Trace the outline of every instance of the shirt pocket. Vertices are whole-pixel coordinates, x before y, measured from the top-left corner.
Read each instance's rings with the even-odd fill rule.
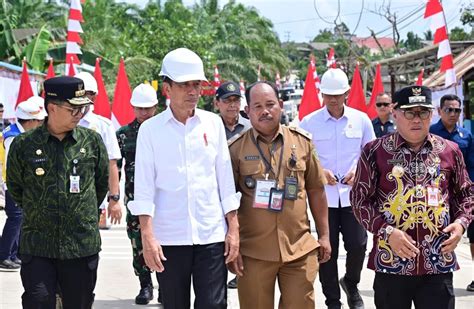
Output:
[[[245,190],[241,190],[244,195],[246,191],[247,192],[252,192],[255,188],[257,179],[264,179],[263,173],[265,169],[261,161],[255,161],[253,162],[245,161],[242,163],[241,161],[239,168],[240,173],[239,186]]]
[[[363,134],[362,135],[362,130],[358,129],[346,129],[343,134],[345,138],[344,147],[347,152],[356,152],[356,153],[360,152],[362,142],[362,138]]]

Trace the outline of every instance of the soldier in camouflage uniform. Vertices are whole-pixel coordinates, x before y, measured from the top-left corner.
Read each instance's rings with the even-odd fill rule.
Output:
[[[118,161],[118,166],[120,171],[125,158],[125,206],[129,201],[133,200],[134,184],[134,172],[136,143],[139,127],[146,120],[154,116],[158,102],[156,92],[149,84],[141,84],[133,90],[131,101],[136,118],[132,123],[122,127],[116,132],[122,157],[123,159]],[[135,304],[148,304],[153,298],[153,287],[150,270],[146,265],[144,260],[140,226],[138,216],[132,215],[127,206],[127,214],[126,218],[127,226],[127,233],[132,245],[133,255],[133,266],[135,273],[139,277],[141,289],[135,300]],[[160,303],[160,294],[158,300]]]
[[[98,206],[107,193],[108,181],[108,161],[107,152],[100,136],[91,130],[77,126],[80,119],[86,113],[91,102],[85,95],[83,80],[71,77],[49,78],[44,84],[46,96],[45,101],[48,117],[40,127],[20,135],[15,138],[11,145],[7,165],[7,185],[12,198],[23,211],[23,221],[20,235],[21,279],[25,290],[22,296],[23,308],[55,308],[57,287],[60,287],[64,308],[90,309],[93,303],[101,241],[98,226]]]

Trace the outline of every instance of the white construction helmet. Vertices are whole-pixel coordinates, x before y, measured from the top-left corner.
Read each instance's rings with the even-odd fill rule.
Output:
[[[161,70],[159,74],[161,76],[165,76],[176,82],[183,82],[197,80],[207,81],[204,72],[203,63],[201,59],[197,54],[190,50],[185,48],[179,48],[169,52],[164,58],[162,64]]]
[[[350,88],[347,75],[341,69],[337,68],[331,68],[325,72],[322,77],[320,86],[320,90],[322,94],[331,95],[341,95],[347,92]]]
[[[84,90],[93,92],[96,94],[98,94],[98,88],[97,83],[95,79],[92,74],[83,71],[75,75],[76,78],[79,78],[83,80],[84,84]]]
[[[15,114],[16,118],[26,120],[44,120],[47,114],[44,108],[44,100],[40,97],[34,96],[18,104]],[[43,102],[40,101],[43,100]]]
[[[158,103],[157,94],[155,90],[151,85],[142,83],[133,89],[131,100],[130,102],[132,106],[142,108],[147,108],[155,106]]]

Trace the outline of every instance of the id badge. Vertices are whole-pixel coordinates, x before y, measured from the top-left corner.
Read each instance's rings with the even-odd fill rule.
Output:
[[[439,206],[439,188],[432,186],[427,186],[427,200],[428,206],[432,206],[435,207]]]
[[[285,180],[285,185],[284,198],[287,200],[297,200],[298,188],[298,182],[296,177],[286,177]]]
[[[255,198],[253,206],[255,208],[268,209],[269,205],[270,197],[270,193],[271,189],[275,187],[277,181],[273,180],[257,180],[256,183]]]
[[[70,178],[70,193],[80,193],[80,176],[75,176],[71,175]]]
[[[273,187],[270,191],[270,203],[268,209],[270,210],[279,212],[282,211],[284,199],[284,195],[285,191],[274,188]]]

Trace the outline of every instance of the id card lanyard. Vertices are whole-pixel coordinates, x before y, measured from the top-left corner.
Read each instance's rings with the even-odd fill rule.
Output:
[[[265,180],[268,180],[268,176],[271,171],[275,176],[277,190],[278,188],[278,181],[281,169],[283,156],[284,146],[284,140],[282,137],[282,142],[279,161],[278,166],[277,172],[273,171],[273,169],[270,162],[266,159],[260,146],[252,133],[251,136],[252,140],[260,154],[264,163],[266,169],[265,176]],[[276,150],[276,142],[275,142],[273,143],[272,144],[272,149],[270,153],[272,157]]]

